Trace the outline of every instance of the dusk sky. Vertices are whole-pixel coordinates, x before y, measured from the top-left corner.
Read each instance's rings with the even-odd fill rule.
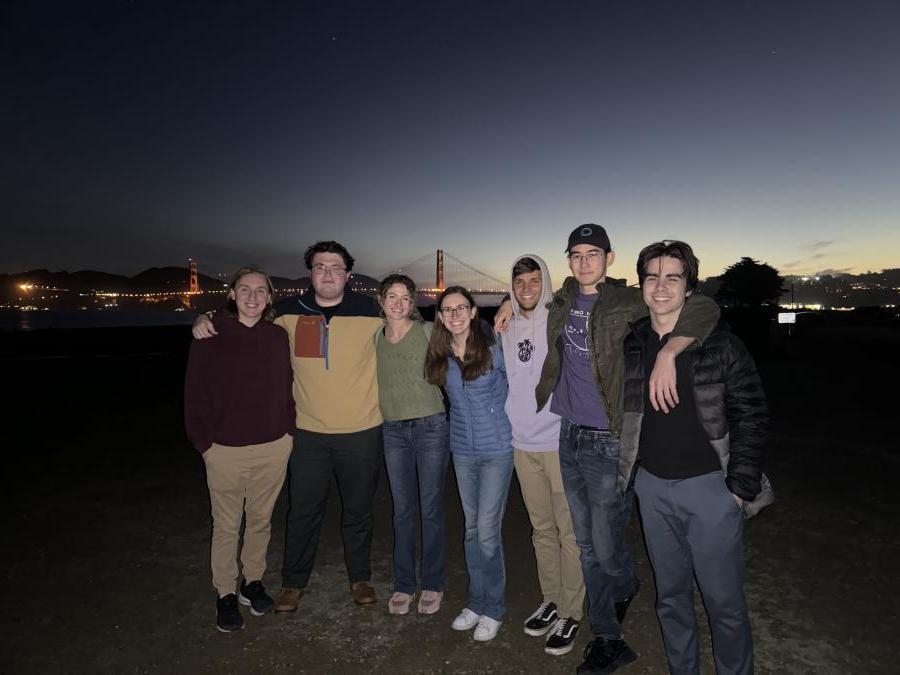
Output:
[[[203,2],[153,0],[35,2],[12,0],[0,8],[0,197],[3,233],[0,272],[96,269],[127,274],[196,257],[209,275],[253,261],[282,276],[300,277],[303,250],[317,239],[338,239],[358,258],[357,271],[377,276],[438,248],[502,279],[515,256],[528,251],[543,255],[558,284],[566,270],[563,251],[569,230],[585,221],[606,225],[619,259],[609,273],[634,280],[634,260],[642,245],[666,237],[693,243],[705,278],[748,255],[790,274],[877,270],[900,265],[900,2],[872,1],[515,1]]]

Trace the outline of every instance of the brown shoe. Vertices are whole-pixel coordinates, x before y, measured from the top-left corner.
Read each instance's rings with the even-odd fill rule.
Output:
[[[353,600],[356,604],[363,605],[370,604],[376,602],[376,596],[374,588],[366,581],[359,581],[351,583],[351,595]]]
[[[299,601],[303,594],[304,590],[299,588],[294,588],[284,587],[281,591],[275,603],[274,612],[292,612],[297,610]]]

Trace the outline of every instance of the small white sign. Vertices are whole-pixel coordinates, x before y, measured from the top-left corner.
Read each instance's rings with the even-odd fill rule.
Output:
[[[796,312],[778,312],[778,324],[796,324]]]

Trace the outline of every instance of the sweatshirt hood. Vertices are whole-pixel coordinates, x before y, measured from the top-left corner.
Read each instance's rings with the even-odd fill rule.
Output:
[[[537,255],[527,254],[516,258],[509,271],[509,286],[510,300],[513,311],[507,330],[501,337],[509,387],[505,410],[512,426],[514,447],[528,451],[548,451],[557,449],[559,441],[560,417],[550,411],[549,405],[538,412],[536,408],[535,391],[548,350],[547,336],[548,304],[552,300],[553,290],[549,272],[545,261]],[[512,270],[517,262],[525,257],[533,259],[538,265],[541,272],[542,286],[538,303],[527,317],[523,315],[513,289]]]

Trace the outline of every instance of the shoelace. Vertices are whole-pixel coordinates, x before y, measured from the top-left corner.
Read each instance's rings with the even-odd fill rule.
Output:
[[[572,622],[570,619],[567,618],[557,622],[552,634],[561,637],[565,634],[566,630],[568,629]]]
[[[587,661],[592,650],[596,640],[592,640],[587,643],[582,656],[583,660]]]
[[[543,602],[540,606],[536,612],[531,616],[534,618],[544,619],[546,613],[548,609],[553,603],[549,602]]]

